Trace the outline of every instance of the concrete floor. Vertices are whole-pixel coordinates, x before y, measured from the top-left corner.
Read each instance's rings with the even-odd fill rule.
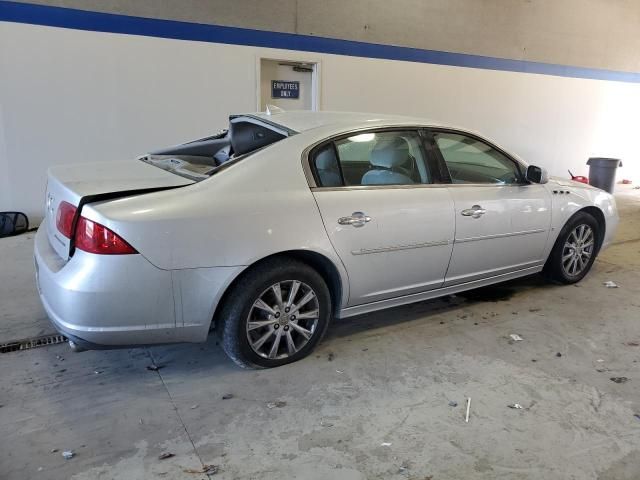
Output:
[[[220,467],[214,478],[241,479],[536,479],[543,478],[621,480],[640,479],[640,412],[640,322],[640,191],[627,189],[617,196],[623,220],[615,245],[601,255],[590,275],[577,286],[555,286],[533,277],[470,293],[336,322],[315,355],[295,364],[268,371],[246,371],[233,366],[212,339],[205,344],[73,353],[62,345],[0,355],[2,387],[0,391],[0,479],[202,479],[208,475],[185,472],[211,463]],[[0,342],[51,332],[33,288],[31,256],[32,234],[0,241]],[[464,421],[466,397],[472,397],[469,424]],[[77,456],[67,461],[61,456],[62,450],[74,450]],[[603,287],[607,279],[620,284],[618,290]],[[509,334],[518,333],[524,340],[511,344]],[[614,383],[611,377],[628,377],[627,383]],[[153,363],[164,368],[150,372],[146,367]],[[163,451],[176,456],[159,461]],[[517,402],[523,409],[507,408]]]

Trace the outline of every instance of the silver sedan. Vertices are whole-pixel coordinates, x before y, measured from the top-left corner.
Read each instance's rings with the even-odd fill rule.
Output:
[[[332,318],[343,318],[454,293],[539,272],[560,283],[575,283],[586,275],[600,250],[610,244],[619,219],[612,195],[579,182],[548,178],[543,168],[529,165],[477,134],[419,119],[356,113],[279,112],[231,116],[228,128],[210,137],[150,153],[132,161],[63,166],[50,169],[46,194],[46,217],[36,236],[35,255],[38,288],[45,308],[54,325],[78,349],[175,342],[203,342],[214,328],[226,353],[242,367],[274,367],[308,356],[324,335]]]

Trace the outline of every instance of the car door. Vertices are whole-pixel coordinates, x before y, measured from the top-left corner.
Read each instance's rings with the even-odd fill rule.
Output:
[[[316,184],[312,189],[330,240],[346,269],[349,277],[349,306],[358,305],[438,288],[442,285],[451,254],[454,231],[454,212],[450,193],[445,185],[434,185],[435,173],[425,152],[418,130],[387,129],[342,136],[320,145],[310,153],[310,163]]]
[[[524,167],[504,152],[475,136],[454,131],[432,131],[432,150],[446,166],[451,179],[450,190],[455,210],[455,238],[452,256],[445,282],[447,286],[518,271],[541,265],[551,222],[551,197],[543,185],[527,183],[524,178]]]

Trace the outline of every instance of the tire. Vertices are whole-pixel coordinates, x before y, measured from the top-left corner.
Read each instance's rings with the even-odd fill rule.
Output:
[[[598,223],[594,217],[588,213],[581,211],[572,216],[562,229],[557,239],[544,267],[543,272],[550,280],[565,284],[571,284],[579,282],[589,272],[598,253],[601,240],[601,234]]]
[[[310,354],[325,334],[331,319],[332,305],[329,289],[321,276],[312,268],[304,263],[288,258],[276,258],[267,260],[243,273],[224,300],[219,318],[220,327],[216,329],[225,353],[238,365],[245,368],[272,368],[299,360]],[[278,285],[282,302],[278,302],[276,285]],[[293,289],[294,299],[289,299]]]

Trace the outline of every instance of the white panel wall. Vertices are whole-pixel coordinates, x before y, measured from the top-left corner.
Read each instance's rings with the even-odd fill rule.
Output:
[[[0,210],[6,210],[11,203],[12,203],[10,195],[9,185],[8,164],[8,160],[5,145],[4,136],[4,132],[2,108],[2,104],[0,102]],[[2,91],[3,84],[0,77],[0,91]]]
[[[586,174],[585,160],[590,156],[618,156],[626,163],[618,176],[640,181],[640,164],[637,151],[637,113],[640,109],[640,85],[371,59],[90,32],[0,22],[0,210],[21,209],[37,220],[41,214],[46,168],[55,164],[130,158],[154,148],[193,139],[226,126],[227,115],[256,109],[256,58],[261,57],[321,62],[321,110],[374,111],[418,115],[479,131],[530,162],[546,166],[553,174],[565,176],[568,167],[578,174]]]

